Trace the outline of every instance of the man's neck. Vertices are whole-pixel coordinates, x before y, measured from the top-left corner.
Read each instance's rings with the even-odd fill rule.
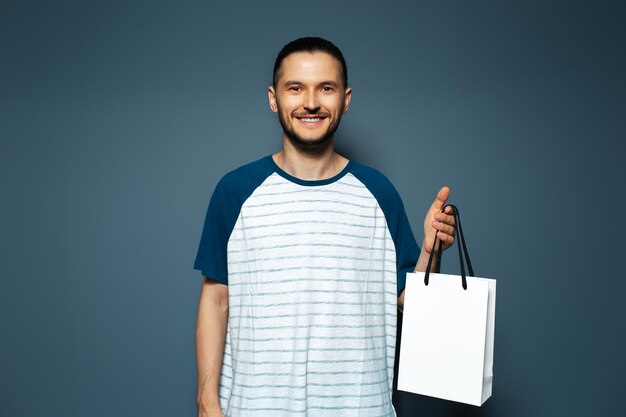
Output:
[[[331,139],[326,148],[312,152],[305,152],[295,147],[285,138],[283,150],[273,155],[272,156],[275,162],[282,170],[295,177],[304,180],[322,180],[331,178],[343,170],[349,160],[335,152]]]

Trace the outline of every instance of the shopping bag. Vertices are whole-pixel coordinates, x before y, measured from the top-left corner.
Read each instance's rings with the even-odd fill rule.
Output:
[[[475,277],[469,258],[457,208],[451,205],[456,222],[457,238],[461,268],[461,276],[427,272],[407,273],[398,374],[398,389],[442,399],[480,406],[491,396],[492,389],[495,315],[496,279]],[[435,251],[440,257],[442,246],[439,241],[439,251],[432,250],[426,271],[430,271]],[[462,251],[470,274],[466,276]],[[434,249],[437,242],[435,237]]]

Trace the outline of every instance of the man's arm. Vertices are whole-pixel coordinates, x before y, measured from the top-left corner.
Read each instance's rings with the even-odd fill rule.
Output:
[[[203,284],[199,303],[196,332],[196,346],[198,386],[197,398],[198,412],[198,417],[223,417],[219,402],[218,390],[222,364],[228,316],[228,286],[205,277]]]
[[[424,249],[424,245],[422,245],[422,249],[419,256],[414,272],[422,272],[426,271],[426,269],[428,262],[429,255]],[[404,302],[404,289],[398,298],[398,308],[400,312],[403,312]],[[437,267],[437,259],[435,255],[431,267],[431,272],[436,271]]]

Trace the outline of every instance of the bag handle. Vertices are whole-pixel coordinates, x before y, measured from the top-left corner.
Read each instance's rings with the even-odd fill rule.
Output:
[[[451,204],[447,204],[442,210],[443,213],[447,207],[451,207],[453,215],[455,219],[457,240],[457,245],[459,253],[459,257],[461,270],[462,286],[465,291],[467,288],[467,284],[464,260],[467,265],[469,276],[474,276],[474,272],[472,267],[467,249],[461,224],[460,215],[457,207]],[[433,244],[433,249],[430,254],[424,278],[424,283],[427,287],[429,283],[429,277],[435,251],[437,253],[438,266],[437,270],[439,271],[441,263],[442,241],[439,239],[439,246],[437,251],[433,250],[436,246],[438,238],[436,232]]]

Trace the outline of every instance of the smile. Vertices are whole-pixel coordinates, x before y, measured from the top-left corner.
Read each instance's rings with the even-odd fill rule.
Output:
[[[309,115],[305,116],[296,116],[297,119],[303,124],[307,126],[314,127],[320,125],[323,120],[326,119],[326,115]]]

